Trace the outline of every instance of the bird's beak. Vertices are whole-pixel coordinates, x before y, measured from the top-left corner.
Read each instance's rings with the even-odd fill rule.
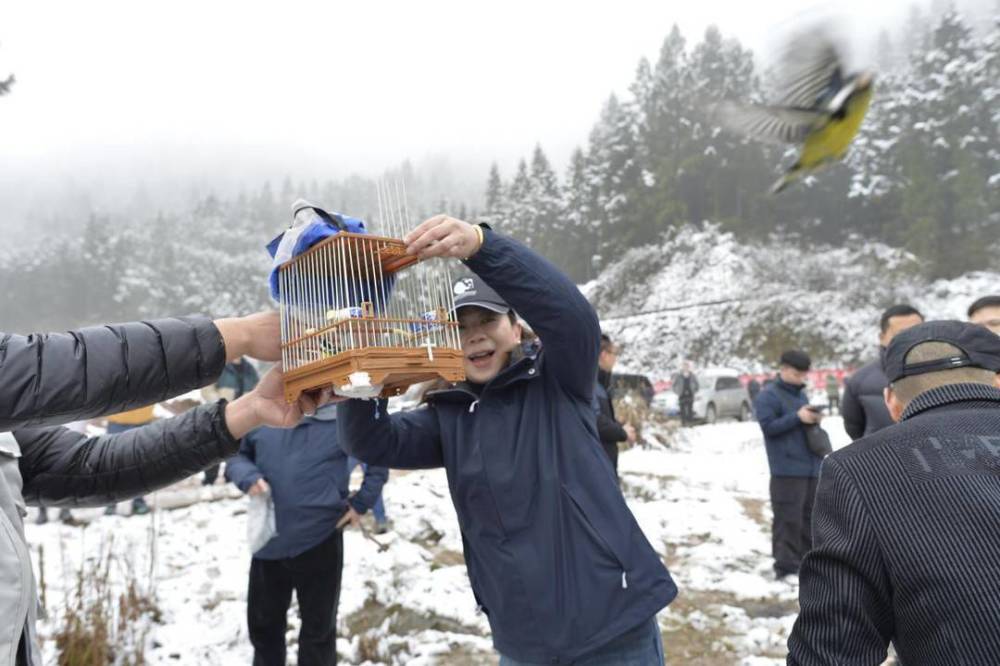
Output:
[[[865,90],[869,88],[873,83],[874,77],[872,73],[868,72],[863,72],[865,73],[860,74],[858,78],[857,88],[860,90]]]

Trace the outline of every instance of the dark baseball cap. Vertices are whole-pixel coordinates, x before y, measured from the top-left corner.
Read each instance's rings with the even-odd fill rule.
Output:
[[[883,370],[891,383],[908,376],[963,367],[973,367],[1000,373],[1000,336],[981,325],[951,320],[925,322],[900,333],[891,341],[886,351],[883,363]],[[905,358],[914,347],[925,342],[938,342],[950,344],[961,351],[956,355],[924,362],[906,363]]]
[[[798,350],[787,350],[781,354],[779,361],[781,365],[786,365],[801,371],[808,371],[811,366],[811,359],[806,352]]]
[[[481,307],[501,314],[505,314],[513,310],[494,289],[490,288],[479,276],[473,276],[460,279],[453,284],[453,292],[455,299],[454,313],[463,307],[470,306]]]

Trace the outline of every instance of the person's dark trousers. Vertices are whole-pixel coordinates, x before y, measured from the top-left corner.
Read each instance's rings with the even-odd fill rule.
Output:
[[[204,470],[204,475],[202,485],[207,485],[205,486],[213,485],[218,477],[220,469],[220,465],[216,464]]]
[[[692,423],[694,419],[693,414],[693,398],[681,397],[679,400],[679,405],[682,425],[688,425]]]
[[[772,550],[775,574],[779,576],[797,573],[802,559],[812,544],[812,515],[813,503],[817,485],[817,477],[788,477],[772,476],[770,482],[770,495],[773,513],[772,534]]]
[[[337,663],[336,650],[336,625],[343,564],[343,532],[338,530],[319,545],[295,557],[278,560],[252,558],[249,578],[248,601],[248,634],[254,649],[253,666],[286,666],[285,630],[292,591],[296,593],[301,621],[298,643],[298,666],[329,666]]]
[[[828,396],[829,409],[831,414],[835,412],[840,412],[839,400],[839,396],[834,396],[830,395],[832,396]]]

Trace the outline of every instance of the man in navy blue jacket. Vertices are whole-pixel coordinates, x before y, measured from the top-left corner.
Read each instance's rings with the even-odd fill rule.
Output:
[[[371,464],[403,468],[445,467],[462,534],[468,576],[479,606],[488,617],[502,666],[527,663],[663,665],[663,655],[655,614],[674,598],[677,590],[659,555],[647,541],[618,488],[614,471],[599,441],[592,404],[601,332],[594,310],[572,282],[545,259],[510,238],[444,215],[425,221],[406,237],[409,252],[420,257],[461,257],[477,277],[460,281],[455,290],[467,382],[427,394],[425,408],[389,415],[384,404],[350,399],[337,406],[341,442],[346,451]],[[520,344],[521,328],[513,311],[517,311],[542,341],[539,352],[525,355]]]
[[[791,574],[797,574],[802,559],[811,546],[812,516],[813,500],[822,459],[811,452],[807,445],[805,429],[808,424],[818,424],[822,418],[819,412],[809,407],[808,399],[803,390],[812,359],[804,352],[790,349],[781,355],[778,379],[761,390],[754,407],[764,436],[770,472],[770,496],[773,514],[772,531],[772,549],[776,577],[780,579]]]
[[[283,666],[286,662],[285,628],[293,588],[298,600],[301,621],[297,663],[303,666],[325,666],[336,663],[336,620],[343,561],[343,525],[358,524],[360,516],[373,506],[389,473],[384,467],[368,466],[361,489],[354,495],[349,494],[350,471],[346,454],[337,443],[336,412],[332,404],[290,430],[265,427],[250,432],[241,442],[239,453],[227,461],[225,476],[249,495],[270,492],[274,501],[277,534],[253,555],[250,568],[247,615],[249,635],[255,651],[253,666]]]

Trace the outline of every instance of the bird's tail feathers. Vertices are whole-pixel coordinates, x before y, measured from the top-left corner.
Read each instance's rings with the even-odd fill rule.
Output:
[[[769,194],[773,196],[783,191],[801,177],[801,168],[797,163],[778,179],[775,182],[769,190]]]

